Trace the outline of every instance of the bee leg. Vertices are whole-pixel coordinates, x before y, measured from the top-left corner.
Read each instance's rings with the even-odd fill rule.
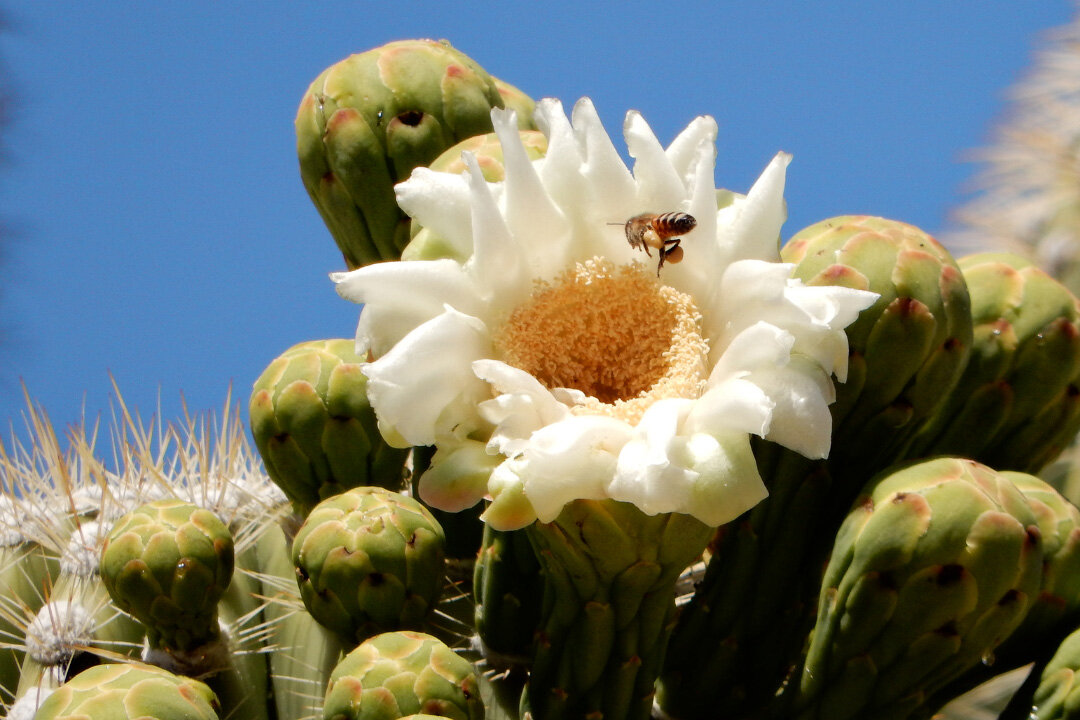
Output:
[[[663,266],[665,261],[669,255],[678,254],[672,261],[673,263],[681,259],[682,252],[680,246],[681,238],[669,239],[664,241],[665,246],[659,250],[659,260],[657,274],[659,276],[660,270]]]

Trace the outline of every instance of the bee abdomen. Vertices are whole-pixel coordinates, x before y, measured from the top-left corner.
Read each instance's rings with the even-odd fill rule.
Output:
[[[681,212],[667,212],[657,216],[654,221],[654,226],[659,234],[663,237],[670,237],[687,233],[694,229],[696,225],[696,219],[691,215]]]

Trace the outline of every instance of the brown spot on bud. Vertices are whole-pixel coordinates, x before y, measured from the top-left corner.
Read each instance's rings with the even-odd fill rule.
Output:
[[[936,579],[937,585],[942,587],[959,583],[966,574],[966,569],[961,565],[953,563],[941,566],[938,571]]]
[[[997,603],[1000,606],[1005,606],[1017,603],[1021,598],[1021,593],[1015,589],[1010,589],[1004,593]]]
[[[882,589],[892,591],[900,589],[892,572],[882,571],[883,572],[871,573],[871,575],[876,575],[877,586]]]
[[[412,110],[397,114],[396,119],[404,125],[415,127],[420,125],[423,119],[424,115],[423,111]]]

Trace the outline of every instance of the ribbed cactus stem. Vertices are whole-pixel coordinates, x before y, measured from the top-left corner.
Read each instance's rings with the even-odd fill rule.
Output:
[[[533,668],[523,702],[537,720],[592,717],[638,719],[648,718],[653,704],[654,684],[661,666],[673,618],[675,584],[681,571],[703,551],[713,530],[690,516],[678,514],[645,515],[633,505],[608,501],[577,500],[567,505],[553,523],[534,523],[527,530],[547,578],[542,618],[536,641]]]
[[[772,443],[760,442],[754,446],[760,470],[769,485],[770,497],[741,518],[721,528],[710,543],[711,561],[691,603],[684,610],[670,642],[666,666],[659,687],[660,705],[674,717],[719,716],[738,717],[765,703],[774,693],[801,649],[812,614],[812,600],[833,529],[829,522],[829,507],[835,502],[832,477],[824,463],[807,459]]]

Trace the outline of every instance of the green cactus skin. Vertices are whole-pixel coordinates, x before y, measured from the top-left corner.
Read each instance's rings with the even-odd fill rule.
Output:
[[[150,647],[184,654],[220,639],[217,605],[230,583],[234,566],[233,540],[226,526],[212,512],[179,500],[169,499],[147,503],[119,519],[104,542],[99,569],[103,582],[117,606],[131,614],[146,626]]]
[[[466,166],[462,158],[462,152],[472,152],[483,176],[488,182],[502,182],[505,178],[502,147],[495,133],[489,133],[464,140],[445,151],[428,166],[433,171],[459,174],[466,171]],[[456,246],[444,238],[421,226],[413,219],[410,229],[411,240],[401,253],[401,260],[431,260],[447,258],[463,263],[472,255],[472,248]],[[548,143],[546,136],[535,130],[521,130],[520,134],[528,157],[533,160],[545,157]]]
[[[912,455],[953,454],[975,459],[1002,470],[1036,471],[1059,455],[1080,429],[1080,306],[1068,288],[1022,258],[1001,254],[981,254],[964,258],[959,261],[969,289],[975,328],[972,355],[962,379],[929,426],[915,440]]]
[[[420,632],[397,631],[377,635],[362,643],[342,660],[334,670],[326,691],[323,714],[324,720],[395,720],[407,715],[421,714],[455,718],[462,720],[482,720],[486,714],[481,700],[479,680],[474,667],[438,639]]]
[[[900,720],[923,710],[928,697],[990,654],[1019,624],[1037,596],[1042,576],[1043,548],[1036,517],[1023,495],[1009,480],[984,465],[958,458],[937,458],[884,473],[869,484],[840,529],[821,589],[817,619],[799,681],[793,684],[794,706],[788,717],[835,720],[869,717]]]
[[[304,516],[320,501],[355,487],[378,486],[398,491],[402,487],[408,450],[390,447],[379,433],[376,417],[367,399],[366,378],[361,372],[362,360],[355,353],[355,342],[349,338],[305,342],[293,346],[272,362],[254,384],[249,409],[252,434],[269,476],[287,495],[300,515]]]
[[[679,717],[713,714],[736,717],[748,715],[770,700],[801,653],[804,633],[811,626],[821,572],[833,537],[860,488],[878,471],[902,458],[911,437],[928,422],[959,378],[969,355],[972,335],[969,300],[960,269],[945,249],[930,236],[911,225],[876,217],[843,216],[824,221],[798,232],[781,251],[784,261],[796,263],[795,276],[812,285],[839,285],[874,291],[881,297],[846,330],[849,344],[849,370],[846,382],[836,384],[837,400],[831,407],[833,423],[832,451],[827,462],[812,461],[767,441],[754,441],[754,454],[770,496],[742,517],[719,530],[711,546],[713,558],[690,604],[683,609],[674,633],[658,697],[666,712]]]
[[[543,580],[540,565],[533,551],[528,535],[525,531],[499,531],[485,526],[482,546],[475,566],[473,586],[475,601],[474,625],[488,663],[495,668],[506,668],[525,665],[529,662],[534,636],[541,620],[541,599],[543,592]]]
[[[412,498],[380,488],[366,487],[351,490],[322,502],[312,511],[294,538],[292,556],[303,602],[315,620],[338,634],[344,643],[351,646],[378,632],[419,627],[433,609],[441,593],[445,571],[445,537],[442,529],[428,510]]]
[[[527,110],[532,104],[515,87],[498,85],[478,64],[446,43],[429,40],[397,41],[350,57],[326,69],[313,82],[301,101],[295,122],[301,180],[338,245],[350,270],[380,260],[397,260],[409,237],[408,218],[398,209],[392,185],[407,178],[415,167],[427,165],[445,150],[463,139],[493,131],[489,112],[509,101],[513,108]],[[518,121],[522,129],[532,129],[531,117],[519,112]]]
[[[85,670],[56,690],[43,702],[34,720],[133,720],[153,718],[159,720],[218,720],[219,705],[214,693],[203,683],[193,679],[178,676],[161,669],[136,663],[101,665]]]
[[[1034,694],[1033,705],[1027,717],[1031,720],[1080,720],[1080,630],[1076,630],[1067,636],[1042,672]]]
[[[537,720],[571,717],[596,717],[642,720],[651,716],[655,685],[662,664],[675,610],[675,584],[682,570],[701,554],[713,530],[691,516],[674,513],[648,516],[627,502],[578,500],[567,504],[553,523],[533,523],[526,530],[545,574],[545,592],[530,677],[521,704]]]

